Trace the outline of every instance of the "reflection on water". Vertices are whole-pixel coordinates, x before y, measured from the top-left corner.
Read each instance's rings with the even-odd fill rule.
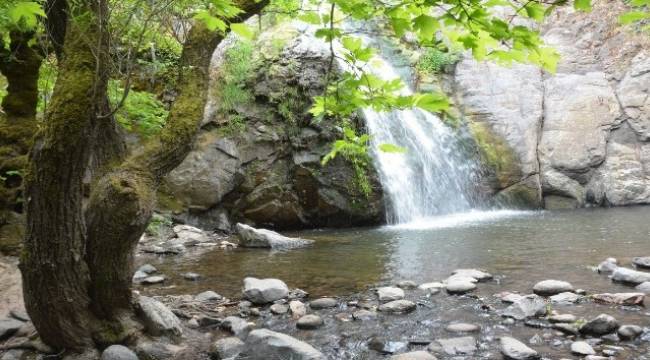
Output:
[[[499,276],[499,284],[489,285],[489,290],[511,290],[528,291],[537,280],[556,278],[571,281],[576,287],[596,291],[630,290],[610,282],[606,277],[597,275],[588,267],[598,263],[607,257],[618,257],[625,265],[635,256],[650,255],[650,207],[624,208],[584,210],[561,212],[487,212],[445,216],[416,224],[364,229],[322,230],[292,234],[316,240],[314,246],[283,252],[273,252],[257,249],[211,250],[200,256],[170,257],[140,256],[139,263],[150,262],[171,279],[165,284],[171,288],[146,288],[150,292],[175,294],[182,293],[195,293],[210,289],[231,297],[238,297],[244,276],[273,277],[286,281],[290,287],[298,287],[317,295],[343,295],[362,290],[378,283],[407,279],[419,282],[425,282],[444,279],[454,268],[467,267],[483,268]],[[189,271],[198,272],[204,278],[197,282],[187,282],[179,275]]]

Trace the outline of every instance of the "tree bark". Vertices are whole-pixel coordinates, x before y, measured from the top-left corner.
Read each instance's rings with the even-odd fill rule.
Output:
[[[88,268],[84,260],[86,249],[86,229],[83,208],[83,177],[88,163],[94,126],[99,106],[106,92],[107,74],[104,70],[108,56],[105,1],[84,0],[77,3],[69,20],[59,72],[49,109],[31,152],[29,171],[26,177],[27,234],[21,260],[25,305],[42,340],[56,349],[78,351],[93,345],[91,331],[95,318],[90,310],[88,288],[90,278]]]

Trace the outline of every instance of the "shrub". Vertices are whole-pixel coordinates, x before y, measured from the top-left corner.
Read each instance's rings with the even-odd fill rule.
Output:
[[[145,137],[148,137],[157,133],[161,130],[165,123],[168,113],[163,104],[156,98],[154,94],[148,92],[131,90],[126,98],[122,107],[115,114],[117,122],[129,131],[136,132]],[[109,98],[112,106],[117,106],[123,97],[124,89],[118,85],[117,81],[111,81],[109,88]]]
[[[419,60],[417,65],[417,69],[421,72],[431,74],[436,74],[441,72],[448,66],[454,64],[460,60],[460,56],[456,53],[444,52],[437,48],[430,48],[421,56]]]

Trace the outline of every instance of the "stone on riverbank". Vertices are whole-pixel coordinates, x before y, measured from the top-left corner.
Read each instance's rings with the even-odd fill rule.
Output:
[[[252,329],[252,326],[246,320],[236,316],[228,316],[222,321],[220,326],[234,335],[239,338],[244,339]]]
[[[601,314],[596,317],[590,320],[583,325],[579,329],[580,333],[587,335],[598,336],[609,334],[616,331],[619,326],[617,320],[613,317],[609,315],[605,314]]]
[[[290,336],[265,329],[258,329],[251,332],[245,342],[245,346],[244,351],[237,356],[236,359],[257,360],[280,359],[305,360],[326,360],[326,357],[320,352],[307,343],[294,338]]]
[[[644,293],[604,293],[600,294],[596,294],[592,295],[592,298],[595,302],[607,304],[624,305],[643,305],[645,297]]]
[[[622,267],[618,267],[611,275],[611,279],[614,281],[636,285],[646,282],[650,282],[650,273],[638,271],[627,268]]]
[[[394,355],[390,357],[390,360],[436,360],[436,358],[432,355],[425,351],[413,351],[415,352],[411,352],[402,354]]]
[[[381,287],[377,289],[379,301],[385,302],[390,301],[403,299],[405,295],[404,291],[400,288],[394,287]]]
[[[572,292],[564,292],[552,296],[549,298],[552,304],[561,305],[569,305],[577,303],[581,301],[584,297],[580,295],[576,294]]]
[[[481,328],[479,325],[466,323],[455,323],[451,324],[446,327],[446,331],[456,333],[462,333],[479,332]]]
[[[141,266],[136,270],[147,274],[151,274],[157,272],[157,268],[150,264],[145,264]]]
[[[446,290],[449,294],[464,294],[468,292],[472,291],[476,289],[476,284],[463,278],[455,278],[451,277],[447,279]]]
[[[633,340],[635,339],[643,333],[643,329],[639,326],[633,325],[624,325],[620,327],[619,328],[617,332],[618,336],[623,340]]]
[[[582,356],[595,355],[596,353],[590,344],[584,341],[576,341],[571,344],[570,348],[572,353],[578,355]]]
[[[572,323],[576,321],[577,321],[577,317],[575,315],[569,314],[560,314],[556,315],[553,315],[549,317],[548,318],[549,322],[554,323]]]
[[[163,304],[149,297],[144,296],[140,296],[137,303],[140,314],[143,319],[148,332],[155,336],[168,335],[178,337],[182,335],[182,330],[181,323],[177,316],[168,308]]]
[[[464,336],[466,337],[461,337],[436,340],[433,344],[429,346],[429,350],[435,352],[443,352],[448,355],[452,356],[461,355],[471,355],[477,351],[477,343],[475,338],[470,336]]]
[[[600,273],[611,273],[615,271],[618,267],[618,263],[617,259],[613,258],[608,258],[602,262],[598,265],[597,270]]]
[[[546,303],[543,298],[537,295],[532,294],[530,295],[524,296],[502,311],[502,316],[512,318],[516,320],[524,320],[528,318],[542,316],[547,313]]]
[[[380,305],[378,308],[379,311],[388,313],[401,314],[410,312],[416,309],[416,305],[414,302],[407,300],[396,300]]]
[[[647,257],[635,257],[633,260],[633,264],[639,268],[650,269],[650,256],[645,256]]]
[[[311,308],[316,310],[321,309],[332,308],[337,306],[338,302],[336,299],[332,298],[319,298],[321,299],[316,299],[312,301],[309,303],[310,307]]]
[[[539,359],[540,357],[538,353],[534,350],[530,348],[523,343],[516,339],[509,337],[500,337],[500,350],[506,359],[519,360],[526,360]]]
[[[281,315],[286,314],[289,310],[289,309],[288,305],[282,304],[272,304],[269,309],[271,312],[272,313],[276,315]]]
[[[213,291],[205,291],[201,293],[200,293],[195,296],[195,300],[198,301],[202,302],[219,301],[223,299],[223,296],[222,296],[217,293]]]
[[[226,337],[218,340],[211,345],[209,353],[212,360],[222,360],[233,359],[243,351],[245,346],[245,343],[237,337]]]
[[[313,330],[321,327],[324,323],[323,319],[320,316],[312,314],[302,316],[296,323],[297,328],[304,330]]]
[[[305,304],[300,301],[296,300],[294,300],[289,303],[289,309],[292,315],[293,320],[294,319],[298,319],[306,314],[307,310]]]
[[[461,276],[473,278],[480,282],[489,280],[493,278],[494,277],[490,274],[486,272],[480,270],[474,269],[457,269],[452,272],[452,276]]]
[[[550,296],[566,292],[572,292],[574,289],[572,285],[569,282],[556,280],[545,280],[539,282],[535,284],[533,288],[533,292],[538,295],[545,296]]]
[[[166,277],[161,275],[157,276],[149,276],[140,281],[142,282],[141,283],[145,285],[151,285],[163,283],[166,279]]]
[[[635,287],[635,291],[636,290],[645,294],[650,294],[650,282],[643,282]]]
[[[304,246],[313,243],[313,240],[309,240],[297,238],[290,238],[273,231],[265,229],[256,229],[250,226],[239,223],[235,226],[240,239],[239,246],[251,248],[263,248],[286,249]]]
[[[435,291],[436,292],[440,290],[441,289],[446,287],[444,283],[438,282],[432,282],[428,283],[424,283],[419,285],[417,289],[424,290],[431,292]]]
[[[415,281],[408,280],[404,280],[397,283],[396,286],[402,289],[413,289],[418,287],[417,283],[413,282]]]
[[[373,320],[377,318],[377,313],[373,311],[363,309],[355,311],[352,315],[354,320],[360,321],[364,321]]]
[[[101,356],[101,360],[138,360],[137,355],[133,351],[126,347],[121,345],[111,345],[103,351]]]
[[[251,277],[244,278],[244,286],[243,297],[255,304],[265,304],[287,297],[289,290],[286,284],[282,281],[278,279],[259,279]]]

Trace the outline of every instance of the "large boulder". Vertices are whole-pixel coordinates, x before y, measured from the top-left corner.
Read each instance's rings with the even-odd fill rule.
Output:
[[[287,297],[289,293],[289,290],[286,284],[282,281],[278,279],[259,279],[251,277],[244,278],[244,284],[243,297],[255,304],[265,304]]]
[[[533,292],[538,295],[545,296],[550,296],[565,292],[573,292],[573,286],[569,283],[565,281],[553,280],[545,280],[535,284],[533,288]]]
[[[617,267],[614,271],[611,276],[612,280],[615,281],[634,285],[638,285],[646,282],[650,282],[650,273],[638,271],[622,267]]]
[[[613,317],[609,315],[605,314],[601,314],[596,317],[588,321],[581,326],[579,330],[582,334],[586,335],[599,336],[606,335],[616,331],[619,327],[617,320]]]
[[[121,345],[111,345],[103,351],[101,356],[101,360],[138,360],[138,357],[133,351],[126,347]]]
[[[245,342],[245,348],[235,359],[249,360],[286,359],[299,360],[326,360],[326,357],[319,351],[307,343],[296,339],[290,336],[265,329],[260,329],[251,331]]]
[[[517,360],[526,360],[539,359],[540,357],[537,352],[518,340],[510,337],[500,337],[500,350],[503,355],[506,359]]]
[[[290,238],[273,231],[265,229],[257,229],[244,224],[238,223],[236,226],[236,230],[240,240],[238,244],[242,247],[255,248],[262,248],[285,249],[299,247],[313,243],[313,240],[309,240],[298,238]]]
[[[137,302],[137,307],[142,318],[149,333],[156,336],[165,335],[176,337],[180,337],[183,333],[180,320],[178,318],[172,311],[163,304],[150,297],[140,296]]]

